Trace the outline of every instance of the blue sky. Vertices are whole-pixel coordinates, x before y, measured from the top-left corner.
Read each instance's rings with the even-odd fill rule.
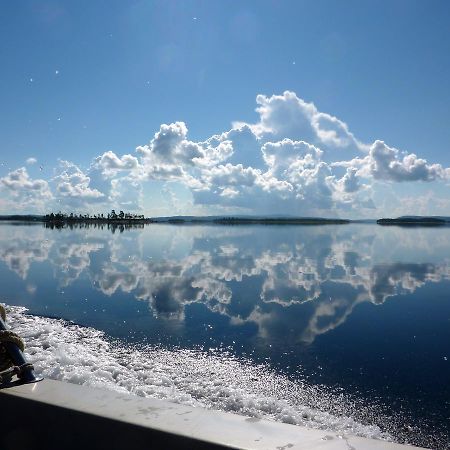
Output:
[[[142,211],[146,214],[288,213],[359,217],[416,213],[450,215],[449,187],[450,171],[450,28],[450,4],[446,1],[270,1],[25,1],[0,3],[0,113],[1,117],[0,212],[43,212],[53,209],[106,212],[111,206]]]

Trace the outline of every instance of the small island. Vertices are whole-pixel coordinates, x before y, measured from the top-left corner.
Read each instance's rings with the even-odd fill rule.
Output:
[[[113,208],[112,212],[105,215],[103,213],[91,215],[89,214],[76,214],[72,213],[68,214],[59,212],[55,214],[55,213],[46,214],[42,219],[43,223],[64,224],[74,224],[78,223],[91,224],[110,224],[112,223],[117,224],[142,224],[151,223],[153,219],[147,218],[143,215],[132,214],[121,211],[117,214]]]
[[[117,230],[121,232],[131,229],[140,228],[144,228],[144,225],[154,222],[143,215],[132,214],[121,211],[117,214],[113,209],[109,214],[78,214],[72,213],[68,214],[64,213],[51,213],[41,217],[40,221],[44,223],[45,228],[54,229],[62,229],[67,228],[71,230],[81,228],[93,228],[104,229],[105,227],[114,233]]]
[[[404,216],[396,218],[383,218],[377,220],[377,224],[386,226],[392,225],[409,227],[418,226],[446,226],[450,225],[450,222],[443,218],[437,217],[408,216],[407,216]]]

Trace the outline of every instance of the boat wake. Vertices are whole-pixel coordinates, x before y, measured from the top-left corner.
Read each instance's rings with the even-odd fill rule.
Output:
[[[393,417],[383,416],[380,406],[368,406],[366,401],[351,398],[342,392],[322,386],[313,385],[275,373],[271,368],[235,356],[224,350],[207,351],[177,348],[169,349],[152,346],[138,347],[108,338],[104,333],[95,329],[72,324],[63,320],[30,315],[24,307],[7,307],[9,324],[26,341],[26,356],[34,365],[38,374],[48,378],[141,396],[157,398],[194,406],[203,407],[331,431],[340,434],[354,434],[365,437],[389,440],[398,440]]]

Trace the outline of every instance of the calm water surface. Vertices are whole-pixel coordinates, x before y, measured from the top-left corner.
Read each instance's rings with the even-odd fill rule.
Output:
[[[230,226],[153,225],[124,231],[92,228],[53,230],[39,224],[33,226],[2,224],[0,228],[0,257],[1,301],[9,305],[26,306],[30,315],[62,319],[103,331],[108,338],[135,348],[149,346],[227,355],[268,371],[292,383],[305,383],[334,392],[334,404],[322,407],[339,416],[335,403],[337,392],[359,400],[361,405],[373,405],[379,413],[378,419],[351,411],[357,420],[386,429],[394,440],[442,448],[448,446],[450,408],[450,228],[401,228],[370,225],[310,226]]]

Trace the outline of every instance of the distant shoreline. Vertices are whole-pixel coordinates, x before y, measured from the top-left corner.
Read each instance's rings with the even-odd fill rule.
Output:
[[[450,222],[449,222],[444,219],[432,217],[421,217],[415,218],[403,217],[398,218],[394,219],[385,218],[377,220],[377,225],[388,226],[402,226],[406,227],[411,226],[423,226],[427,227],[444,226],[450,226]]]
[[[207,220],[196,219],[186,220],[184,219],[170,218],[166,221],[160,221],[156,218],[153,223],[167,223],[172,224],[195,223],[208,223],[222,225],[250,225],[254,224],[269,225],[313,225],[336,224],[347,224],[351,221],[344,219],[334,219],[312,218],[246,218],[224,217],[206,221]]]
[[[58,227],[84,224],[89,225],[107,225],[126,226],[154,224],[163,224],[180,225],[184,224],[225,225],[335,225],[358,224],[376,224],[384,226],[400,226],[405,227],[422,226],[426,227],[435,226],[450,226],[450,217],[442,217],[406,216],[392,219],[386,218],[375,220],[357,220],[334,218],[306,217],[291,217],[237,216],[179,216],[157,217],[145,217],[141,216],[120,218],[102,217],[78,217],[64,216],[55,217],[36,215],[16,215],[0,215],[0,221],[5,221],[27,223],[42,223]]]

